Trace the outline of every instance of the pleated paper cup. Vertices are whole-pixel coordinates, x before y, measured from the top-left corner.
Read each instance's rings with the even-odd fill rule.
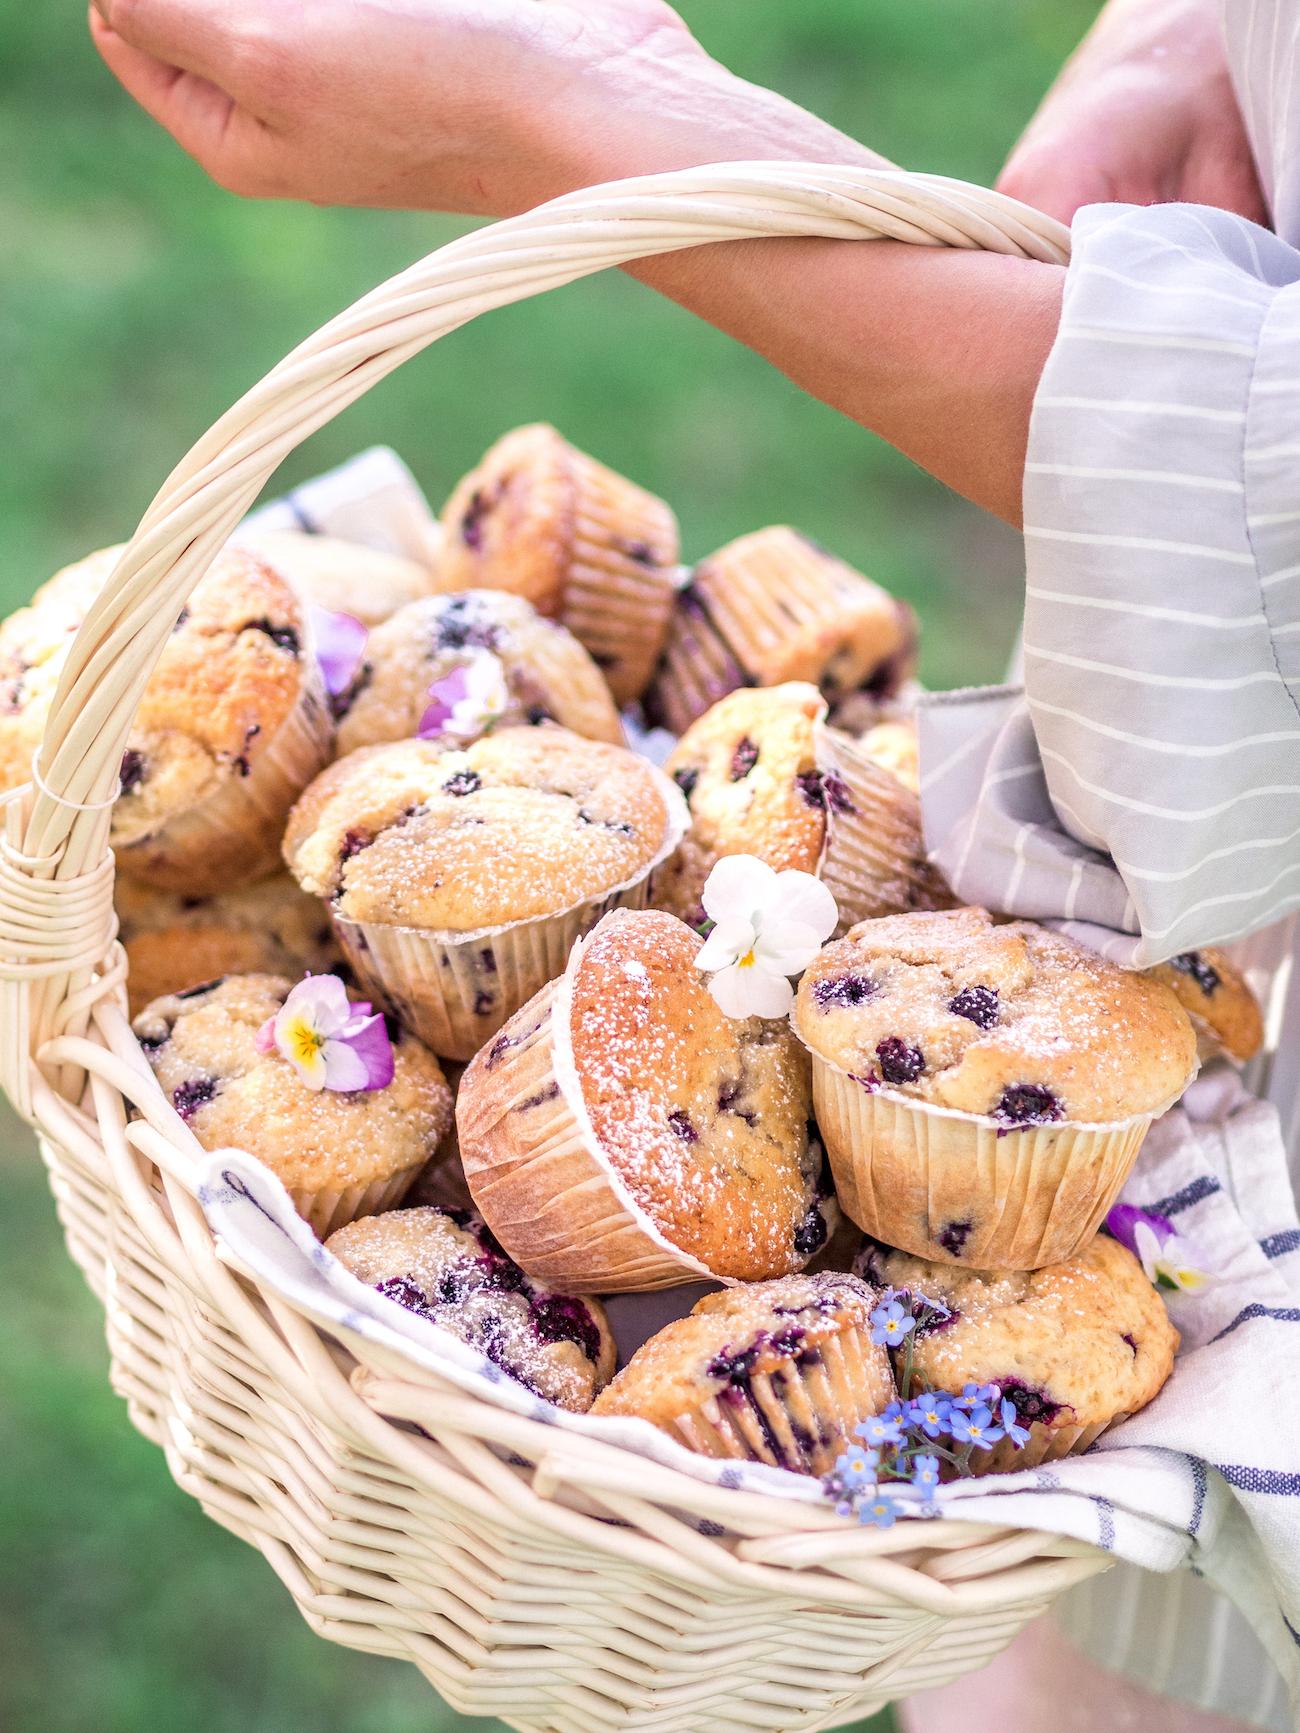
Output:
[[[923,1259],[984,1269],[1031,1270],[1071,1258],[1093,1239],[1127,1179],[1150,1124],[1173,1103],[1118,1122],[1095,1124],[1060,1122],[1005,1129],[989,1118],[930,1105],[877,1085],[869,1086],[812,1052],[814,1109],[843,1211],[872,1238]]]
[[[761,1462],[796,1472],[821,1475],[830,1471],[837,1457],[850,1446],[855,1426],[883,1409],[892,1393],[882,1391],[869,1340],[861,1329],[851,1325],[834,1335],[818,1341],[818,1356],[809,1366],[800,1365],[800,1357],[790,1356],[769,1373],[752,1373],[743,1387],[729,1385],[663,1427],[692,1451],[715,1458]]]
[[[457,1129],[464,1172],[475,1204],[508,1254],[533,1278],[562,1292],[607,1293],[648,1291],[713,1277],[707,1266],[670,1243],[634,1198],[603,1152],[589,1120],[573,1060],[570,1027],[573,979],[582,953],[578,945],[562,978],[545,986],[474,1059],[463,1077],[457,1103]]]
[[[333,744],[333,722],[311,644],[303,648],[303,682],[296,704],[269,742],[251,758],[248,776],[231,775],[215,794],[187,810],[166,819],[160,831],[130,843],[114,843],[115,858],[122,873],[158,888],[195,896],[209,895],[262,877],[281,867],[280,847],[288,812],[305,787],[329,762]]]
[[[955,900],[939,872],[927,861],[919,799],[904,783],[865,754],[860,745],[835,728],[819,722],[814,729],[814,750],[826,812],[826,832],[818,874],[834,895],[839,912],[836,937],[863,920],[912,911],[955,907]]]
[[[353,1220],[397,1208],[403,1201],[422,1170],[422,1163],[416,1163],[392,1175],[368,1183],[339,1188],[304,1189],[288,1187],[289,1196],[298,1212],[321,1240]]]
[[[662,653],[675,598],[678,573],[679,532],[675,515],[665,502],[579,451],[573,450],[575,491],[572,553],[562,589],[559,617],[602,669],[615,701],[621,706],[642,696]]]
[[[689,573],[674,599],[661,659],[644,702],[648,720],[679,736],[720,699],[752,682],[712,620],[707,603],[689,580]]]
[[[990,1449],[972,1451],[969,1461],[970,1474],[975,1477],[998,1473],[1023,1471],[1084,1452],[1109,1428],[1128,1418],[1127,1413],[1119,1413],[1107,1419],[1084,1426],[1074,1425],[1053,1426],[1034,1421],[1028,1428],[1030,1438],[1018,1449],[1009,1439],[1003,1439]]]
[[[691,821],[682,792],[658,768],[647,766],[663,798],[666,816],[664,841],[632,879],[555,913],[498,926],[462,932],[353,920],[332,912],[331,918],[341,949],[364,989],[388,1004],[404,1024],[439,1057],[468,1062],[537,991],[563,974],[575,942],[615,907],[645,908],[653,871],[676,850]]]

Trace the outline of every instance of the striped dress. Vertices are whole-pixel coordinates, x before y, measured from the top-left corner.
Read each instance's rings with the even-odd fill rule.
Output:
[[[923,795],[928,836],[937,859],[964,900],[1060,923],[1124,963],[1149,963],[1206,945],[1230,943],[1268,999],[1270,1048],[1253,1081],[1278,1106],[1294,1181],[1300,1181],[1300,98],[1300,4],[1295,0],[1229,0],[1224,23],[1239,93],[1277,233],[1207,208],[1095,206],[1078,213],[1060,330],[1035,397],[1024,486],[1027,577],[1022,684],[935,696],[922,716]],[[1122,1566],[1067,1599],[1062,1615],[1073,1639],[1098,1660],[1157,1690],[1279,1732],[1291,1725],[1279,1679],[1241,1617],[1191,1577],[1167,1581]]]

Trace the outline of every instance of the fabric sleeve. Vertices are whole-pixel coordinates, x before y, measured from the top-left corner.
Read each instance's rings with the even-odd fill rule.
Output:
[[[1300,905],[1300,253],[1249,222],[1198,206],[1102,207],[1078,213],[1059,333],[1040,382],[1032,415],[1024,491],[1027,576],[1023,688],[937,695],[922,713],[923,797],[928,838],[935,858],[963,899],[1020,914],[1103,929],[1103,948],[1126,962],[1145,963],[1262,928]]]

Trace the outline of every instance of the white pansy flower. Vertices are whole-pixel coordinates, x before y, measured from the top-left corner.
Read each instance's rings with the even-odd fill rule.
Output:
[[[834,898],[825,885],[811,874],[791,869],[779,873],[756,857],[742,854],[722,857],[712,868],[702,894],[702,908],[715,925],[696,958],[696,966],[711,974],[710,991],[724,1013],[733,1018],[787,1016],[795,995],[788,977],[802,973],[834,930],[839,915]]]
[[[1197,1252],[1188,1242],[1175,1233],[1162,1236],[1146,1220],[1138,1220],[1133,1227],[1133,1248],[1149,1280],[1159,1288],[1195,1293],[1207,1284],[1208,1276],[1196,1265]]]

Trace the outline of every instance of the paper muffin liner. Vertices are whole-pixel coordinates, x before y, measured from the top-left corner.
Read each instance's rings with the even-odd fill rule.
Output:
[[[902,681],[914,656],[914,632],[910,612],[882,589],[798,533],[777,527],[740,538],[711,556],[696,569],[695,582],[722,637],[755,684],[768,685],[801,678],[837,691],[851,689],[879,675],[886,664],[897,663],[895,680]]]
[[[341,948],[362,986],[390,1005],[401,1021],[439,1057],[467,1062],[542,986],[562,975],[574,943],[614,907],[645,908],[653,871],[676,850],[691,820],[682,793],[658,768],[646,766],[655,779],[665,805],[665,835],[660,847],[632,879],[558,912],[496,927],[458,932],[352,920],[332,911],[331,919]]]
[[[462,1164],[473,1201],[506,1251],[531,1277],[561,1292],[642,1292],[713,1277],[705,1264],[670,1244],[631,1195],[603,1155],[587,1119],[568,1038],[573,966],[562,978],[546,985],[466,1071],[457,1102],[457,1126]]]
[[[322,1188],[311,1190],[290,1187],[286,1188],[295,1208],[321,1241],[337,1229],[358,1218],[397,1208],[403,1201],[422,1169],[422,1163],[416,1163],[390,1176],[370,1182],[341,1188]]]
[[[872,1373],[869,1341],[863,1331],[850,1326],[818,1343],[818,1358],[809,1366],[800,1365],[800,1357],[789,1356],[772,1373],[753,1373],[743,1386],[728,1386],[664,1425],[664,1429],[693,1451],[712,1457],[761,1462],[796,1472],[820,1475],[829,1472],[852,1438],[854,1427],[878,1411],[877,1376]]]
[[[989,1118],[925,1104],[881,1087],[870,1088],[812,1052],[814,1108],[842,1209],[864,1232],[885,1244],[927,1260],[987,1269],[1028,1270],[1059,1262],[1076,1254],[1093,1239],[1128,1176],[1150,1124],[1173,1102],[1116,1123],[1087,1124],[1064,1121],[1004,1130]]]
[[[1031,1469],[1085,1451],[1109,1428],[1128,1418],[1128,1413],[1121,1412],[1105,1420],[1085,1426],[1049,1426],[1037,1421],[1030,1424],[1028,1440],[1019,1448],[1006,1438],[987,1450],[976,1450],[971,1453],[969,1466],[972,1477]]]
[[[939,872],[926,859],[919,798],[902,782],[867,756],[858,744],[834,728],[818,722],[814,731],[814,750],[826,813],[826,832],[818,874],[834,895],[839,912],[836,937],[863,920],[912,911],[955,907],[955,900]]]
[[[681,587],[674,600],[662,654],[644,703],[647,715],[652,722],[678,736],[723,697],[752,682],[714,622],[706,602],[689,581]]]
[[[573,544],[558,615],[603,671],[616,703],[621,706],[642,696],[663,649],[676,594],[678,537],[676,517],[666,503],[581,452],[572,451],[574,487]],[[658,549],[666,552],[663,564],[655,557]]]
[[[261,877],[281,867],[280,847],[288,812],[305,787],[328,764],[333,744],[333,724],[313,648],[308,643],[303,650],[303,679],[296,704],[267,745],[252,758],[248,776],[230,775],[215,794],[165,821],[160,830],[136,842],[113,845],[117,864],[126,875],[159,888],[190,895],[208,895]]]

